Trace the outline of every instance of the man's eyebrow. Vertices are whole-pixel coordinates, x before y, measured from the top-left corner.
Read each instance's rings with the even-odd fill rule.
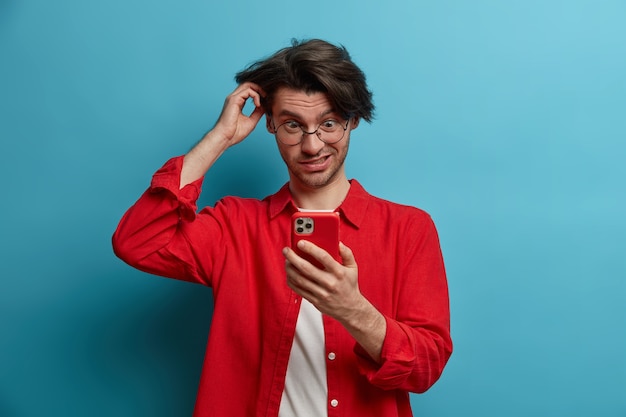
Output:
[[[300,118],[300,115],[297,114],[288,110],[283,110],[276,115],[278,116],[288,116],[296,118]]]
[[[302,117],[300,114],[293,112],[289,110],[282,110],[276,115],[279,117],[285,116],[292,117],[298,119],[302,119]],[[327,110],[320,113],[318,117],[321,118],[333,113],[336,113],[334,109],[331,108]]]

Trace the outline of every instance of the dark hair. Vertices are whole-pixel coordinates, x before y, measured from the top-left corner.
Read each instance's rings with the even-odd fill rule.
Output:
[[[345,47],[334,45],[322,40],[314,39],[303,41],[298,41],[294,39],[291,46],[281,49],[268,58],[260,60],[252,64],[244,70],[236,74],[235,79],[237,83],[251,82],[260,86],[267,93],[262,103],[266,112],[270,115],[275,92],[280,88],[284,87],[307,92],[319,92],[326,93],[337,112],[347,119],[357,117],[370,123],[373,118],[374,106],[372,99],[372,95],[367,86],[364,73],[354,63]]]

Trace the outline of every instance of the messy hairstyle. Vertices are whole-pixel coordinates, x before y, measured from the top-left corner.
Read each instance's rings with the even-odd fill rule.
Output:
[[[235,79],[237,83],[251,82],[260,86],[267,93],[262,102],[265,112],[271,114],[274,96],[278,89],[284,87],[309,93],[320,92],[327,94],[330,102],[338,113],[347,120],[354,117],[370,122],[373,118],[374,106],[371,92],[367,86],[364,73],[354,63],[345,47],[334,45],[322,40],[315,39],[304,41],[298,41],[294,39],[291,46],[281,49],[268,58],[257,61],[242,71],[236,74]]]

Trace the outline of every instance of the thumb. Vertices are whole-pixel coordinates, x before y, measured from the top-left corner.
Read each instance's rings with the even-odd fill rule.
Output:
[[[339,247],[340,255],[342,259],[343,262],[342,262],[345,267],[354,268],[358,267],[357,266],[352,250],[341,242],[340,241]]]
[[[255,124],[259,122],[262,117],[265,113],[265,109],[261,106],[257,106],[254,110],[248,117],[255,122]]]

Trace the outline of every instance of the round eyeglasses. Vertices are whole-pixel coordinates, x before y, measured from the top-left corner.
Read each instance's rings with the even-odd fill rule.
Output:
[[[277,139],[282,143],[289,146],[297,145],[301,142],[305,135],[310,135],[315,134],[322,141],[327,144],[333,144],[342,140],[348,127],[349,119],[346,121],[345,126],[340,122],[334,119],[329,119],[322,122],[314,131],[310,132],[306,131],[302,125],[296,121],[290,120],[283,123],[274,129],[275,134]]]

